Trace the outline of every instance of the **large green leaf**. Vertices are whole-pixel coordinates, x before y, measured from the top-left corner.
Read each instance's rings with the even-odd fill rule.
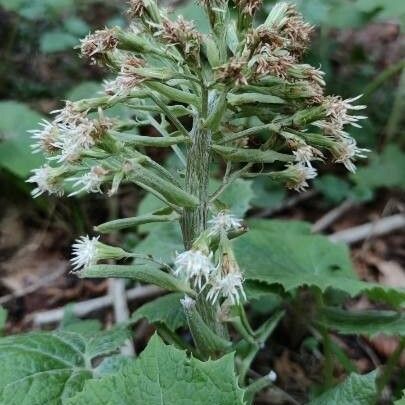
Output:
[[[233,354],[229,354],[218,360],[202,362],[194,358],[188,358],[186,353],[171,346],[166,346],[156,334],[150,341],[143,353],[120,373],[97,380],[88,381],[85,385],[83,391],[74,397],[68,404],[73,405],[110,405],[114,404],[127,405],[162,405],[179,405],[183,404],[204,405],[208,404],[223,405],[234,405],[243,404],[243,391],[238,387],[234,369],[234,361]]]
[[[10,405],[55,405],[64,404],[66,400],[82,389],[84,382],[92,376],[91,359],[113,352],[122,345],[129,335],[122,328],[113,330],[96,334],[90,338],[72,332],[34,333],[23,335],[16,335],[0,339],[0,359],[2,367],[0,375],[0,403]]]
[[[78,44],[78,38],[70,33],[56,29],[57,30],[48,31],[43,34],[40,39],[40,49],[42,53],[52,53],[64,51],[68,50],[72,50],[74,46]]]
[[[176,251],[180,252],[180,251],[184,250],[180,227],[178,223],[161,223],[151,231],[146,238],[141,241],[136,247],[135,252],[151,255],[156,259],[166,263],[172,263],[175,257]]]
[[[237,257],[247,279],[255,280],[273,284],[280,285],[287,291],[303,286],[314,286],[324,291],[330,288],[343,291],[352,296],[365,292],[374,299],[381,299],[396,305],[405,301],[405,291],[387,287],[374,283],[368,283],[358,280],[353,270],[349,255],[348,248],[344,245],[331,242],[325,237],[318,235],[308,235],[285,231],[278,228],[278,232],[271,231],[272,221],[264,221],[260,225],[243,236],[235,240],[235,249]],[[284,228],[288,229],[287,223]]]
[[[321,313],[321,323],[331,329],[333,329],[345,334],[357,334],[374,335],[380,333],[405,336],[405,314],[393,311],[379,311],[375,310],[363,311],[347,311],[332,307],[330,308],[324,308]]]
[[[310,405],[369,405],[375,403],[377,393],[375,381],[377,376],[377,370],[365,375],[352,374],[343,382],[332,389],[326,392],[319,397],[310,402]]]
[[[151,323],[164,323],[169,329],[173,331],[186,324],[186,319],[180,301],[185,295],[181,293],[172,293],[156,299],[143,305],[134,312],[131,318],[131,322],[136,322],[140,319],[145,318]]]
[[[405,187],[405,176],[403,175],[405,172],[405,153],[400,150],[396,145],[391,144],[386,147],[381,155],[373,155],[370,159],[370,163],[366,166],[359,168],[356,173],[352,175],[353,180],[363,187],[367,187],[373,189],[381,187]]]
[[[27,131],[37,127],[39,121],[42,119],[41,115],[34,111],[24,104],[13,101],[2,101],[0,104],[0,167],[4,168],[16,175],[23,178],[27,177],[31,170],[39,166],[43,160],[39,154],[33,155],[30,147],[32,141]]]

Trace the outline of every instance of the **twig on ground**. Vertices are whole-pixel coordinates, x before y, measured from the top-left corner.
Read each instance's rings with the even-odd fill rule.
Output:
[[[114,303],[111,295],[107,295],[100,297],[76,303],[71,306],[74,314],[79,317],[82,317],[92,312],[100,310],[110,306]],[[47,311],[43,311],[30,314],[27,318],[31,321],[32,319],[34,326],[39,326],[52,323],[56,323],[62,320],[65,308],[58,308]],[[151,285],[140,286],[127,290],[126,293],[127,300],[145,299],[162,294],[164,290],[158,287]]]
[[[255,214],[254,217],[259,218],[266,218],[271,216],[275,214],[291,208],[297,205],[302,202],[307,200],[313,197],[318,194],[318,190],[309,190],[309,191],[295,195],[292,197],[285,200],[277,206],[272,208],[262,210]]]
[[[65,271],[65,267],[59,271],[53,272],[45,276],[40,278],[37,282],[30,285],[25,288],[18,290],[6,295],[0,297],[0,305],[2,305],[13,299],[24,296],[25,295],[30,294],[54,281],[61,276]]]
[[[127,297],[125,293],[125,279],[109,279],[109,295],[112,297],[114,313],[116,323],[118,324],[127,322],[129,318],[129,311],[127,303]],[[132,341],[128,339],[125,343],[125,345],[121,347],[121,354],[127,356],[133,356],[135,352],[134,346]]]
[[[368,239],[372,237],[383,235],[391,232],[405,227],[405,214],[398,214],[389,217],[383,218],[379,220],[337,232],[331,235],[329,235],[329,239],[336,242],[344,242],[348,244],[353,244],[363,240]]]
[[[312,227],[312,232],[320,232],[326,229],[330,226],[342,216],[356,205],[356,203],[350,199],[346,199],[343,203],[329,211],[314,223]]]

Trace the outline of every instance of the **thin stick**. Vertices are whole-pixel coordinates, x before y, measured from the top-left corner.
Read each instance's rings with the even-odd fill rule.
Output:
[[[64,273],[65,269],[64,267],[62,270],[53,272],[45,276],[40,278],[37,282],[30,285],[25,288],[18,290],[6,295],[0,297],[0,306],[15,298],[21,297],[30,294],[54,281]]]
[[[111,295],[106,295],[98,298],[91,299],[73,304],[72,309],[75,316],[82,317],[96,311],[112,306],[113,302],[113,299]],[[32,320],[34,325],[39,326],[52,323],[57,323],[63,319],[65,308],[61,307],[47,311],[36,312],[28,315],[28,320]],[[133,300],[142,300],[160,295],[165,291],[158,287],[151,285],[139,286],[126,291],[126,296],[128,301]]]
[[[353,244],[358,242],[369,238],[386,234],[400,229],[405,227],[405,214],[398,214],[392,216],[381,219],[377,221],[368,223],[358,226],[341,231],[335,233],[329,236],[329,239],[336,242],[344,242],[348,244]]]
[[[129,311],[127,303],[127,298],[125,292],[125,279],[109,279],[109,295],[112,297],[114,313],[115,320],[117,324],[124,323],[128,321],[129,317]],[[121,348],[121,354],[127,356],[135,356],[135,350],[132,341],[128,339],[125,343]]]
[[[328,212],[314,223],[312,227],[312,232],[320,232],[324,230],[330,226],[348,211],[353,208],[356,204],[350,199],[346,199],[345,201],[338,206]]]

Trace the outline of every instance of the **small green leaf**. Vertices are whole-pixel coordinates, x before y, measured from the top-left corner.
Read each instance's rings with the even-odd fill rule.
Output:
[[[336,308],[330,307],[322,309],[320,316],[320,322],[329,328],[344,334],[354,334],[373,335],[381,333],[392,335],[398,335],[405,336],[405,315],[399,312],[378,310],[358,311],[348,311]]]
[[[343,382],[332,389],[326,392],[319,397],[311,401],[309,405],[369,405],[375,403],[377,392],[375,381],[377,376],[377,370],[365,375],[352,374]]]
[[[57,30],[53,30],[55,31],[50,31],[46,32],[41,36],[40,41],[40,48],[41,52],[46,53],[53,53],[72,49],[78,43],[77,37],[69,33],[63,31]]]
[[[233,354],[229,354],[218,360],[202,362],[194,358],[188,358],[185,352],[170,346],[166,346],[156,334],[150,341],[143,353],[120,373],[88,382],[81,393],[77,394],[68,404],[73,405],[108,405],[115,404],[126,405],[141,404],[156,405],[160,404],[171,405],[187,404],[200,405],[212,404],[219,405],[243,405],[243,390],[238,387],[234,369],[234,361]]]
[[[131,317],[131,322],[136,322],[144,317],[151,323],[164,323],[170,330],[175,331],[180,327],[185,325],[186,321],[182,307],[180,303],[180,299],[184,298],[184,294],[180,293],[172,293],[156,299],[143,305],[135,311]]]

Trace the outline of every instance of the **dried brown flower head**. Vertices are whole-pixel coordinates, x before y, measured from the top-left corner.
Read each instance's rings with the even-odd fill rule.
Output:
[[[216,79],[221,82],[235,84],[236,86],[243,85],[247,85],[248,83],[245,73],[247,66],[246,60],[241,60],[236,58],[232,58],[228,63],[221,66],[216,69]]]
[[[118,43],[115,30],[113,29],[106,29],[104,30],[99,30],[92,34],[87,35],[84,39],[81,40],[81,51],[82,55],[93,58],[108,51],[111,51],[115,49]]]

